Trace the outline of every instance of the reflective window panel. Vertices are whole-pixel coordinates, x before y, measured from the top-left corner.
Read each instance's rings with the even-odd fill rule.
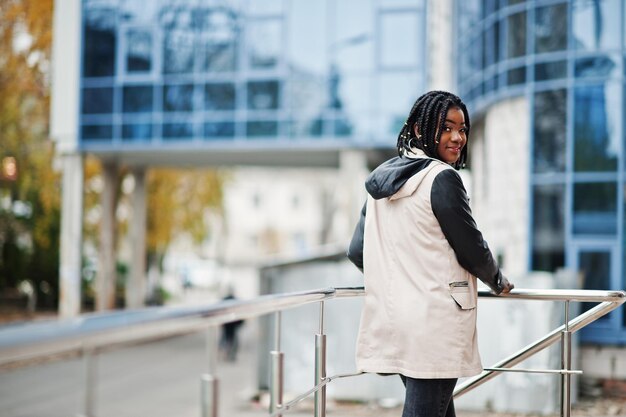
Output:
[[[413,34],[417,33],[418,27],[397,27],[392,35],[386,28],[389,22],[388,17],[393,20],[397,13],[389,13],[382,8],[378,17],[379,33],[375,39],[375,30],[377,26],[375,10],[387,2],[376,2],[372,0],[334,0],[327,3],[331,13],[329,41],[328,47],[330,64],[338,67],[340,74],[344,75],[347,72],[361,72],[373,70],[377,58],[382,65],[404,65],[408,61],[414,62],[413,58],[414,54],[420,54],[421,45],[415,43]],[[408,34],[401,39],[405,47],[398,55],[405,54],[409,56],[391,58],[392,62],[387,61],[387,55],[391,52],[382,50],[388,47],[393,51],[398,51],[400,45],[389,45],[390,38],[400,34]],[[402,14],[406,16],[406,21],[421,26],[415,19],[416,14],[411,11],[405,9]],[[375,44],[380,41],[379,50],[382,56],[374,57]]]
[[[82,88],[82,114],[105,114],[112,113],[113,109],[113,88]]]
[[[235,134],[235,122],[208,122],[204,124],[204,138],[232,138]]]
[[[205,110],[234,110],[236,105],[236,89],[234,83],[212,83],[206,85],[204,92],[205,94],[204,98]]]
[[[152,123],[127,123],[122,125],[122,138],[127,141],[142,140],[152,140]]]
[[[418,31],[420,27],[419,17],[417,13],[397,12],[399,13],[385,13],[381,15],[380,61],[381,66],[389,68],[413,66],[417,65],[419,57],[422,55],[421,50],[423,43],[419,42]]]
[[[249,21],[246,26],[248,43],[246,52],[247,52],[249,67],[255,69],[269,69],[278,66],[283,49],[282,44],[282,25],[281,20],[277,19],[268,20]]]
[[[116,18],[116,10],[105,6],[99,6],[96,2],[92,7],[89,2],[83,9],[84,13],[83,62],[83,77],[94,77],[113,76],[115,72],[115,62],[117,38],[116,27],[117,23]]]
[[[523,67],[519,68],[515,68],[507,71],[507,85],[516,85],[525,83],[526,79],[526,67]]]
[[[564,266],[565,260],[565,184],[552,184],[550,185],[537,185],[533,187],[532,263],[532,270],[543,271],[555,271],[559,268]]]
[[[183,4],[178,4],[171,2],[166,2],[163,7],[160,14],[160,23],[162,27],[163,35],[163,73],[168,74],[183,74],[193,72],[194,62],[194,43],[193,12],[191,7]]]
[[[189,138],[193,136],[193,124],[186,122],[164,122],[162,128],[162,135],[164,139],[184,139]]]
[[[576,234],[589,234],[593,235],[602,234],[614,235],[617,231],[617,184],[614,182],[595,182],[593,183],[575,183],[573,186],[573,200],[574,204],[573,217],[573,232]]]
[[[151,112],[153,109],[153,86],[125,86],[123,89],[123,103],[122,110],[127,113],[146,112]]]
[[[617,169],[617,160],[619,149],[618,126],[619,113],[615,111],[619,106],[619,86],[610,83],[590,86],[577,86],[574,91],[574,171],[613,171]]]
[[[190,112],[193,108],[193,96],[194,86],[191,84],[186,84],[182,85],[166,85],[163,89],[163,110],[167,112]]]
[[[587,51],[600,50],[615,49],[620,47],[620,42],[622,37],[620,24],[621,6],[621,0],[574,0],[572,6],[572,19],[573,23],[572,32],[574,49]]]
[[[562,89],[536,93],[534,97],[533,119],[534,117],[533,135],[534,139],[533,170],[535,173],[558,172],[564,172],[566,161],[566,111],[567,107],[566,96],[566,91]]]
[[[578,270],[582,278],[582,288],[586,290],[606,290],[611,289],[611,284],[610,280],[612,271],[611,264],[611,252],[600,250],[585,250],[578,253]],[[595,307],[598,303],[582,303],[581,309],[581,313]],[[598,320],[608,320],[612,314],[603,316]]]
[[[249,121],[246,125],[246,133],[248,137],[270,137],[277,136],[278,132],[278,122],[274,121]]]
[[[126,71],[129,73],[141,73],[151,71],[152,67],[152,32],[148,29],[131,29],[126,32]]]
[[[615,55],[602,54],[597,56],[580,58],[575,61],[574,74],[577,78],[594,77],[606,78],[619,75],[618,68],[619,57]]]
[[[81,139],[85,141],[99,141],[103,140],[110,141],[113,135],[113,130],[112,125],[108,124],[104,124],[100,125],[83,125],[81,129]]]
[[[535,81],[544,81],[554,79],[565,78],[567,75],[567,61],[563,60],[559,61],[540,63],[535,64]]]
[[[507,42],[506,46],[507,52],[507,58],[513,58],[523,56],[526,54],[526,11],[510,15],[507,19]]]
[[[280,83],[274,79],[270,81],[253,81],[247,83],[247,93],[248,109],[257,110],[272,110],[280,108]]]
[[[196,57],[201,72],[219,72],[234,71],[238,68],[237,61],[237,49],[239,45],[241,17],[232,9],[226,6],[218,8],[209,7],[205,8],[200,7],[195,11],[196,24],[198,32]]]
[[[535,46],[535,52],[539,53],[561,51],[567,49],[567,4],[558,4],[550,6],[540,7],[535,10],[535,22],[534,26]]]
[[[330,67],[328,56],[332,54],[328,46],[329,34],[326,28],[327,22],[328,6],[326,2],[318,1],[297,1],[290,4],[290,24],[285,27],[288,32],[288,61],[293,67],[293,72],[298,73],[308,72],[318,75],[326,73]],[[316,36],[311,36],[314,32]]]

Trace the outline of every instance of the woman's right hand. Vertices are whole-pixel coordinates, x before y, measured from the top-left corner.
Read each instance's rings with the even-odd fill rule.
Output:
[[[503,274],[502,276],[500,284],[500,285],[502,289],[501,294],[505,294],[509,293],[513,288],[514,290],[514,284],[509,281]]]

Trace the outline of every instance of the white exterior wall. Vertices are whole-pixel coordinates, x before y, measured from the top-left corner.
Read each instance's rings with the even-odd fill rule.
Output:
[[[529,157],[530,141],[528,104],[525,96],[499,102],[491,107],[481,123],[475,125],[476,129],[472,130],[470,138],[470,159],[472,184],[470,197],[472,210],[478,225],[494,254],[503,256],[503,269],[506,275],[517,276],[525,275],[528,271],[529,229]]]
[[[240,167],[233,171],[225,186],[224,200],[225,222],[225,247],[223,255],[226,263],[255,263],[270,255],[293,256],[304,256],[321,243],[321,234],[325,213],[324,204],[334,204],[335,182],[337,169],[286,169],[250,168]]]

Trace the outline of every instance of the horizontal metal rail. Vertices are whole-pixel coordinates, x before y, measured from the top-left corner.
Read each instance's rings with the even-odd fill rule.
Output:
[[[0,366],[24,360],[71,352],[79,353],[86,349],[96,349],[121,344],[133,343],[204,330],[208,327],[242,319],[257,317],[270,313],[330,299],[361,296],[365,293],[363,287],[343,287],[261,296],[252,300],[236,300],[207,305],[178,307],[152,307],[143,309],[87,314],[74,319],[54,320],[0,327]],[[593,320],[599,310],[604,314],[617,307],[626,300],[626,293],[622,291],[576,290],[539,290],[517,289],[509,294],[497,296],[486,290],[479,290],[478,295],[482,298],[503,298],[533,300],[604,302],[605,306],[600,305],[584,314],[590,320],[571,322],[573,332]],[[551,345],[558,338],[559,328],[546,337]],[[493,367],[508,367],[502,362]]]

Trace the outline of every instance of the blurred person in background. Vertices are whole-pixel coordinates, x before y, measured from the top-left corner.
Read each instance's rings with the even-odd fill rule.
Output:
[[[357,370],[382,374],[399,374],[407,390],[402,417],[455,417],[452,395],[458,378],[478,375],[483,369],[478,351],[476,326],[477,278],[481,279],[495,294],[507,293],[514,287],[502,273],[472,216],[465,188],[457,171],[465,166],[470,128],[470,118],[465,105],[457,95],[442,91],[431,91],[418,98],[399,134],[397,142],[398,156],[383,163],[370,174],[365,185],[368,197],[348,250],[348,257],[364,274],[366,295],[361,317],[356,353]]]

